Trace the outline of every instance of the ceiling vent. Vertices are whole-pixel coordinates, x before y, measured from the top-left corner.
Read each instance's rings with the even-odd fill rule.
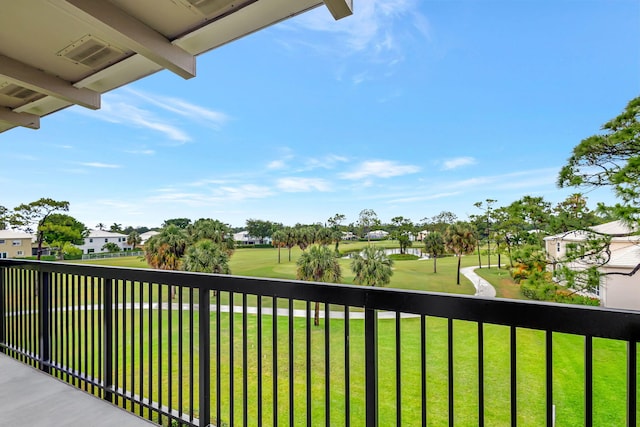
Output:
[[[1,84],[0,85],[0,94],[16,99],[25,103],[43,97],[44,95],[40,93],[24,87],[20,86],[16,84],[6,82]]]
[[[181,2],[191,9],[195,9],[203,15],[208,18],[215,16],[221,15],[234,8],[238,2],[238,0],[181,0]]]
[[[61,56],[75,63],[84,65],[92,69],[96,69],[115,61],[123,56],[124,52],[90,35],[87,35],[57,53],[58,56]]]

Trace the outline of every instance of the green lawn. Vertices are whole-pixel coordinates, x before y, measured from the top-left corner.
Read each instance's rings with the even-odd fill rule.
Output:
[[[262,316],[263,355],[260,363],[257,357],[257,316],[247,315],[247,331],[242,330],[242,316],[223,313],[221,317],[221,372],[211,368],[213,413],[215,410],[215,377],[221,380],[222,420],[229,421],[232,401],[236,425],[242,423],[243,373],[242,345],[245,332],[248,345],[247,372],[249,424],[256,425],[258,363],[262,365],[263,425],[271,425],[273,398],[273,363],[272,316]],[[626,393],[626,347],[624,343],[594,338],[594,425],[624,425]],[[581,425],[584,409],[584,338],[554,333],[554,402],[556,406],[557,426]],[[537,331],[519,329],[517,335],[518,422],[522,426],[544,426],[545,396],[544,333]],[[277,388],[279,425],[289,425],[289,375],[294,374],[294,416],[296,425],[304,424],[306,401],[306,322],[300,318],[293,319],[293,373],[289,369],[288,317],[278,317],[278,381]],[[493,325],[484,325],[485,425],[506,426],[510,424],[509,377],[509,328]],[[478,391],[477,348],[477,324],[454,320],[454,386],[456,426],[477,426]],[[428,426],[439,426],[448,424],[447,320],[429,317],[427,321],[426,350]],[[402,416],[404,425],[419,425],[422,405],[420,375],[420,319],[402,319],[401,324],[401,351]],[[390,287],[473,294],[474,288],[465,278],[462,286],[455,285],[456,257],[438,259],[438,274],[432,273],[432,261],[397,261]],[[379,343],[380,425],[395,425],[396,341],[395,321],[379,320]],[[232,256],[231,269],[235,275],[295,279],[295,263],[301,252],[296,248],[289,263],[287,250],[281,250],[281,264],[277,262],[277,249],[239,249]],[[335,318],[330,325],[330,377],[331,425],[344,425],[343,415],[345,402],[344,321]],[[363,320],[351,320],[350,325],[350,408],[352,425],[362,425],[364,414],[364,359]],[[324,384],[325,378],[324,325],[311,329],[312,403],[313,425],[324,425],[325,407]],[[155,355],[159,344],[155,337],[150,344],[145,340],[142,360],[139,347],[120,346],[130,362],[132,358],[146,377],[159,382],[158,368],[166,372],[168,353],[177,361],[178,313],[172,313],[172,349],[167,348],[168,334],[163,340],[163,362],[160,368],[145,346],[153,345]],[[519,289],[511,283],[506,270],[484,269],[476,271],[495,285],[500,297],[519,298]],[[146,267],[145,262],[135,257],[90,261],[95,264]],[[149,327],[145,309],[142,321],[129,322],[128,327],[135,334],[145,334]],[[172,401],[178,405],[178,368],[172,376]],[[349,260],[340,260],[345,283],[352,283]],[[163,375],[163,402],[168,403],[168,373]],[[463,266],[475,265],[473,256],[463,257]],[[164,335],[169,330],[166,311],[162,316]],[[230,357],[231,329],[233,333],[234,359]],[[216,337],[212,334],[211,352],[215,357]],[[228,294],[222,293],[219,297],[222,304],[228,304]],[[215,332],[216,316],[211,315],[211,329]],[[231,372],[234,372],[233,395],[230,394]],[[249,305],[256,305],[255,297],[249,297]],[[188,371],[182,373],[187,387]],[[264,299],[265,307],[271,303],[271,299]],[[183,326],[183,332],[188,332],[188,323]],[[183,404],[187,406],[191,403],[184,397]],[[135,310],[134,319],[138,319],[139,310]],[[194,319],[197,337],[197,313]],[[120,385],[124,374],[120,368]],[[189,360],[184,349],[185,364]]]

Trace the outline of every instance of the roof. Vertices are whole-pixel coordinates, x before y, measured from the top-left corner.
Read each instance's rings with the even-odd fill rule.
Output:
[[[127,237],[127,235],[122,233],[118,233],[102,230],[89,230],[89,233],[87,237],[92,238],[108,238]]]
[[[0,230],[0,239],[32,239],[33,237],[32,235],[27,233],[11,230]]]
[[[0,17],[0,132],[19,126],[35,129],[40,127],[40,118],[72,105],[79,105],[92,109],[100,109],[101,94],[166,69],[186,79],[196,76],[196,56],[276,23],[325,4],[336,20],[352,14],[352,0],[205,0],[30,0],[3,2]]]
[[[608,262],[605,267],[630,268],[635,268],[640,262],[640,246],[636,245],[626,247],[611,251],[611,256]]]
[[[640,235],[631,235],[637,232],[636,229],[627,225],[622,221],[619,220],[591,227],[590,228],[592,231],[599,234],[612,236],[611,241],[630,242],[640,241]],[[589,234],[587,231],[581,230],[574,231],[568,232],[545,237],[544,241],[553,240],[580,241],[586,240]]]
[[[144,240],[148,239],[156,235],[160,234],[160,232],[152,230],[142,233],[141,232],[140,237],[143,241]]]

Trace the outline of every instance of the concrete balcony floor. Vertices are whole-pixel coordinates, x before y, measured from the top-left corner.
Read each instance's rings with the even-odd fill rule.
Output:
[[[0,410],[1,418],[0,425],[15,426],[90,426],[94,427],[109,426],[136,426],[147,427],[155,425],[94,396],[79,390],[31,367],[0,353]]]

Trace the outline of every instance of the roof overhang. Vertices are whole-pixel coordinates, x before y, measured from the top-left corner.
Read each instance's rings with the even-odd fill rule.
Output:
[[[196,56],[266,27],[325,4],[336,20],[352,14],[352,0],[224,0],[103,0],[31,0],[4,2],[0,20],[0,132],[19,126],[35,129],[40,127],[40,118],[72,105],[99,110],[101,94],[166,69],[186,79],[196,76]]]

